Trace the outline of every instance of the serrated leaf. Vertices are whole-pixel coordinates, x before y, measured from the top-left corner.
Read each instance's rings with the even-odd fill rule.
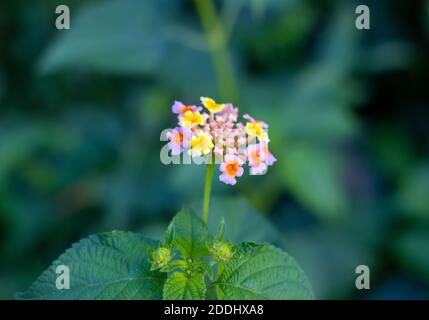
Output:
[[[174,234],[173,239],[171,243],[173,247],[179,251],[184,258],[189,258],[195,259],[210,255],[209,254],[209,248],[208,244],[212,238],[205,223],[192,212],[188,209],[183,209],[174,217],[169,227]]]
[[[228,262],[220,264],[218,273],[216,279],[216,290],[218,299],[224,300],[225,299],[243,300],[256,299],[311,299],[313,296],[311,288],[305,275],[295,260],[286,253],[271,245],[263,244],[243,243],[237,249],[232,259]]]
[[[163,300],[200,300],[205,299],[206,287],[203,274],[195,273],[188,275],[182,272],[175,272],[169,276],[165,284],[163,294]]]
[[[160,299],[163,285],[165,281],[165,275],[156,271],[151,271],[147,253],[150,246],[156,246],[156,242],[146,239],[141,235],[128,232],[115,231],[94,235],[84,239],[75,244],[63,254],[36,280],[26,292],[16,295],[20,299],[64,299],[68,300],[85,299],[115,299],[119,300]],[[56,282],[57,276],[56,269],[60,264],[68,267],[70,271],[70,289],[56,289]]]

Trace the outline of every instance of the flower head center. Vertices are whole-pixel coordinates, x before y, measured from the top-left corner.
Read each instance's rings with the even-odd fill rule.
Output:
[[[252,162],[256,164],[257,165],[259,165],[261,161],[261,159],[260,152],[258,150],[254,150],[254,152],[253,150],[251,154],[252,160]]]
[[[173,142],[179,145],[182,145],[184,140],[184,137],[183,132],[179,131],[177,132],[173,135],[172,140]]]
[[[236,176],[239,168],[239,166],[238,162],[229,162],[226,166],[225,171],[228,175],[232,176]]]
[[[194,108],[190,106],[183,106],[180,111],[180,113],[184,115],[187,111],[189,111],[193,112],[194,110]]]

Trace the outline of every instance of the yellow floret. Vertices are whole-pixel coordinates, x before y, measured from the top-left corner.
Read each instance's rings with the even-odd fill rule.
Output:
[[[257,123],[252,123],[248,122],[246,125],[245,129],[246,133],[250,136],[255,136],[261,141],[269,141],[267,133],[265,132],[260,123],[256,122]]]
[[[204,119],[203,117],[198,111],[194,112],[190,111],[186,111],[184,114],[184,116],[180,121],[181,125],[191,128],[197,125],[203,125],[204,123]]]
[[[211,113],[215,113],[220,112],[222,111],[225,105],[216,103],[213,99],[205,97],[201,97],[201,101],[205,108],[207,108]]]
[[[191,151],[192,155],[196,156],[205,155],[209,153],[214,146],[211,137],[207,134],[203,132],[200,132],[196,135],[192,136],[191,141]]]

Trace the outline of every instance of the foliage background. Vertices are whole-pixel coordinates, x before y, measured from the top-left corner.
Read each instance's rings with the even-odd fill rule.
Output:
[[[11,299],[16,291],[22,291],[62,252],[74,242],[92,233],[115,229],[140,231],[157,239],[169,219],[185,204],[199,201],[202,196],[204,167],[198,166],[163,166],[159,159],[161,130],[175,123],[169,107],[175,99],[194,104],[201,94],[236,103],[242,113],[249,113],[269,123],[272,151],[279,160],[266,176],[242,178],[234,189],[214,181],[212,217],[224,214],[231,238],[275,242],[293,255],[308,274],[317,298],[364,299],[429,298],[429,117],[427,85],[429,81],[429,1],[365,0],[371,11],[371,31],[358,31],[355,27],[355,7],[363,1],[243,0],[213,2],[221,19],[221,34],[211,34],[210,42],[226,39],[227,52],[208,46],[201,22],[211,25],[210,1],[203,2],[202,11],[196,10],[194,1],[116,0],[95,1],[13,0],[0,3],[0,298]],[[55,30],[55,6],[66,3],[71,8],[71,31]],[[371,270],[371,290],[357,291],[354,285],[356,265],[367,264]]]

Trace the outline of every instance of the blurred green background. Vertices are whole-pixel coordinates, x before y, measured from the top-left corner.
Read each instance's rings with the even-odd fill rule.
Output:
[[[242,177],[234,188],[215,181],[210,219],[213,225],[222,214],[227,221],[227,233],[232,240],[270,241],[282,247],[295,257],[309,276],[318,299],[429,299],[429,1],[367,0],[363,1],[245,0],[224,1],[122,0],[32,0],[9,0],[0,2],[0,298],[12,300],[15,292],[25,290],[50,263],[74,242],[92,233],[116,229],[140,231],[156,239],[171,217],[184,205],[201,201],[204,170],[202,166],[163,166],[159,160],[161,130],[174,126],[175,118],[169,110],[174,99],[196,104],[201,95],[235,103],[243,112],[270,123],[271,150],[279,161],[263,176]],[[357,4],[367,4],[371,11],[371,30],[359,32],[355,27]],[[371,269],[371,290],[355,289],[355,268],[363,263]],[[71,30],[57,30],[55,9],[58,4],[68,4],[71,11]]]

